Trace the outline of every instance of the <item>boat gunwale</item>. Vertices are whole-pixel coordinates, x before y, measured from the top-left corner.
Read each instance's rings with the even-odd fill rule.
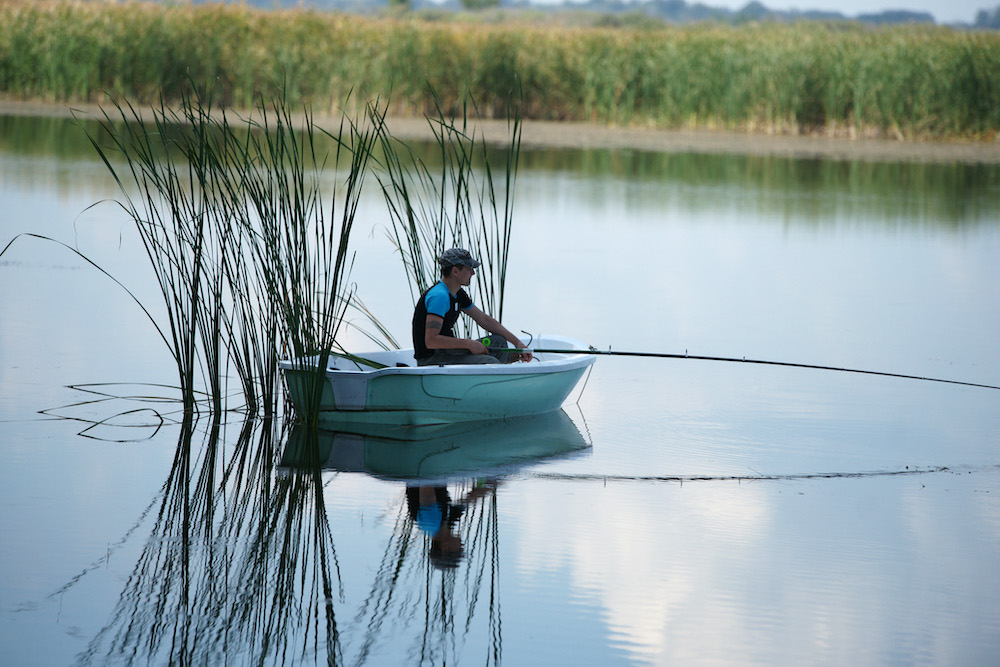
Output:
[[[341,376],[362,376],[370,378],[386,375],[451,375],[455,376],[478,375],[488,376],[505,375],[530,375],[563,372],[587,367],[595,363],[595,357],[589,354],[557,353],[543,353],[547,355],[558,354],[557,358],[542,360],[536,357],[536,361],[488,364],[440,364],[420,366],[388,366],[384,368],[354,369],[341,369],[329,367],[325,370],[328,377]],[[278,366],[284,371],[311,373],[316,368],[305,364],[297,368],[295,359],[281,359]],[[584,345],[578,341],[564,337],[546,336],[547,340],[573,347],[579,347]],[[412,358],[412,349],[387,351],[402,355],[406,358]],[[316,357],[307,357],[303,361],[307,362]],[[365,359],[364,355],[358,355],[358,359]]]

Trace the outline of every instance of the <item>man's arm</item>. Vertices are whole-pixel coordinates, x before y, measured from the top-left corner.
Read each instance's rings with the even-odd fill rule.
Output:
[[[440,349],[463,349],[475,354],[488,354],[487,348],[479,341],[446,336],[440,333],[444,320],[439,316],[428,313],[426,317],[425,330],[425,344],[429,350]]]
[[[500,322],[474,305],[463,311],[471,317],[478,325],[491,334],[496,334],[504,337],[513,347],[522,349],[526,347],[524,343],[516,336],[504,327]],[[519,355],[520,360],[529,361],[533,358],[530,352],[520,353]]]

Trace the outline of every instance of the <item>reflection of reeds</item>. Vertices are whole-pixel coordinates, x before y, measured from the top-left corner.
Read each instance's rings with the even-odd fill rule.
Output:
[[[473,631],[476,619],[484,614],[488,632],[485,655],[475,659],[487,665],[500,665],[502,651],[499,565],[499,537],[496,495],[490,492],[484,499],[465,502],[464,514],[458,521],[457,532],[464,546],[461,566],[436,567],[431,552],[431,537],[420,534],[406,506],[402,504],[394,525],[393,535],[384,552],[368,596],[359,609],[355,621],[365,631],[359,645],[357,663],[361,664],[378,655],[383,643],[391,642],[397,646],[406,641],[406,663],[411,664],[458,664],[472,661],[462,651],[464,642]]]
[[[210,664],[228,659],[243,663],[288,662],[325,655],[338,662],[339,642],[334,603],[339,596],[340,578],[317,470],[272,476],[276,434],[269,421],[245,422],[235,445],[226,457],[225,435],[217,422],[197,445],[195,426],[189,422],[182,427],[176,455],[150,535],[110,619],[81,657],[83,663]]]
[[[213,415],[223,411],[228,369],[236,370],[247,413],[276,415],[281,397],[278,358],[282,353],[327,355],[337,348],[337,332],[350,299],[348,280],[352,259],[348,247],[361,187],[375,134],[345,120],[341,124],[332,166],[316,150],[316,129],[307,113],[296,131],[290,110],[281,98],[268,107],[262,100],[251,118],[234,125],[226,112],[215,113],[209,97],[185,96],[177,111],[160,104],[147,118],[127,103],[117,103],[115,116],[105,113],[102,125],[111,145],[92,142],[125,195],[123,206],[133,219],[161,289],[168,324],[161,333],[167,341],[177,366],[186,413],[197,410],[195,395],[202,382],[208,390]],[[347,163],[342,193],[335,188],[328,213],[320,193],[320,171],[328,166],[341,167]],[[125,161],[125,168],[113,157],[117,152]]]
[[[455,664],[468,661],[467,643],[486,653],[475,657],[490,665],[502,661],[498,513],[493,486],[455,485],[455,504],[465,508],[452,529],[465,546],[460,564],[436,568],[428,537],[419,532],[403,500],[368,594],[353,613],[346,616],[343,580],[324,496],[324,480],[317,465],[275,472],[274,463],[288,433],[269,420],[247,420],[234,438],[227,437],[226,427],[213,419],[205,431],[189,419],[181,425],[173,465],[156,501],[146,514],[153,525],[110,618],[79,657],[81,664],[212,664],[227,661],[243,664],[381,663],[386,655],[405,654],[407,664]],[[60,589],[60,596],[78,584],[89,569]]]
[[[487,312],[501,320],[513,216],[513,199],[520,148],[521,127],[520,106],[508,104],[507,111],[510,142],[501,157],[505,169],[501,189],[496,187],[489,149],[484,139],[476,134],[475,122],[480,108],[473,103],[461,104],[460,115],[452,116],[443,108],[441,99],[435,95],[436,114],[427,118],[433,132],[439,154],[439,172],[434,173],[415,151],[392,137],[388,131],[380,132],[381,168],[377,173],[393,223],[394,241],[401,254],[414,298],[439,280],[439,268],[436,259],[446,248],[458,246],[468,249],[483,263],[475,283],[473,299]]]

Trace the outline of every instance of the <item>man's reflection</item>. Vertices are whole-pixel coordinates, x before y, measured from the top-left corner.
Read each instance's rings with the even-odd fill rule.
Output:
[[[432,538],[428,554],[432,564],[441,569],[448,569],[457,567],[464,555],[464,544],[455,526],[471,504],[484,497],[495,492],[498,482],[494,479],[476,480],[472,489],[457,502],[452,502],[449,492],[445,486],[408,486],[406,492],[408,510],[411,518],[417,526]]]

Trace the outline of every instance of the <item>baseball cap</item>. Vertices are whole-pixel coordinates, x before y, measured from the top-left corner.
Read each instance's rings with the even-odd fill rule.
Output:
[[[443,268],[454,266],[464,266],[474,269],[480,266],[480,262],[471,255],[468,250],[461,248],[452,248],[445,251],[438,259],[440,266]]]

